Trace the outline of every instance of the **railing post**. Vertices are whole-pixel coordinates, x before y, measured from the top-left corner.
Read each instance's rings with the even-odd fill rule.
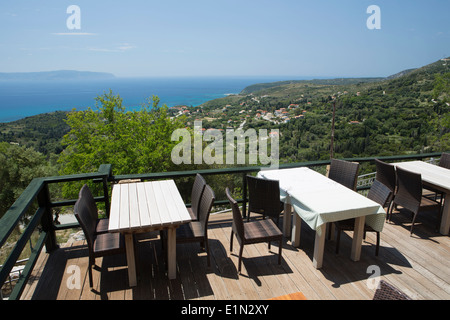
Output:
[[[51,204],[48,185],[45,181],[42,189],[39,193],[37,197],[39,207],[44,208],[45,211],[41,219],[41,224],[44,232],[46,232],[47,236],[45,243],[47,253],[50,253],[55,250],[59,247],[57,243],[56,238],[55,228],[53,224],[52,209],[50,204]]]
[[[103,189],[104,199],[105,206],[106,216],[109,217],[110,209],[110,201],[108,187],[108,181],[111,175],[112,171],[112,166],[109,164],[102,164],[99,168],[99,172],[100,172],[104,174],[102,178]]]
[[[247,203],[247,187],[246,176],[246,172],[242,173],[243,183],[243,203],[242,207],[243,217],[246,218],[247,214],[247,207],[246,209]]]
[[[105,202],[105,206],[106,216],[109,217],[110,209],[110,205],[108,187],[108,177],[104,176],[102,180],[103,180],[103,189]]]

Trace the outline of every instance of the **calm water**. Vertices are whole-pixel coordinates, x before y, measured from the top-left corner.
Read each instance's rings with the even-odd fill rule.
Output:
[[[153,95],[159,96],[161,103],[170,106],[181,105],[196,106],[213,99],[223,97],[227,94],[241,92],[246,86],[257,83],[277,81],[290,79],[278,77],[241,77],[239,78],[118,78],[109,80],[69,81],[13,82],[0,82],[0,122],[7,122],[38,114],[60,110],[67,111],[74,109],[83,110],[95,106],[95,98],[112,89],[114,94],[119,94],[123,100],[123,105],[129,110],[140,106]]]

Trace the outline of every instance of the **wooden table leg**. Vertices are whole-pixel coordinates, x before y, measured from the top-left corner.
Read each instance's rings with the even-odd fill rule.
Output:
[[[134,244],[134,238],[132,233],[127,233],[124,235],[125,239],[126,253],[128,269],[129,282],[129,286],[132,287],[136,286],[137,284],[136,265],[135,261]]]
[[[322,267],[323,263],[323,259],[324,249],[326,234],[326,224],[322,224],[320,227],[320,232],[316,231],[316,233],[314,247],[313,266],[318,269]]]
[[[284,208],[283,227],[283,233],[285,237],[289,237],[291,230],[291,221],[292,211],[292,207],[290,204],[286,203],[284,203]]]
[[[352,243],[351,259],[354,261],[359,261],[360,259],[362,243],[363,235],[364,233],[365,217],[363,216],[355,219],[355,225]]]
[[[444,207],[443,207],[441,223],[440,228],[440,233],[443,235],[448,235],[450,230],[450,193],[445,194],[444,203]]]
[[[168,248],[167,247],[168,255],[168,278],[171,280],[176,278],[176,228],[171,227],[173,228],[168,228],[168,240],[167,244]]]
[[[300,216],[296,213],[294,211],[293,215],[293,219],[292,236],[291,240],[292,244],[292,246],[297,247],[301,246],[300,245],[300,238],[301,224],[301,220]]]

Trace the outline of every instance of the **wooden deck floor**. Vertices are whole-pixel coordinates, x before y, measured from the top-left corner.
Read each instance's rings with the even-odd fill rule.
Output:
[[[450,237],[438,234],[435,230],[436,221],[434,217],[419,216],[415,235],[409,236],[410,215],[402,213],[394,216],[392,223],[386,223],[382,236],[379,256],[375,257],[375,235],[369,234],[364,242],[360,262],[350,261],[351,234],[342,235],[339,255],[335,254],[335,240],[328,240],[325,245],[324,266],[318,270],[312,266],[314,232],[302,223],[301,248],[293,248],[287,239],[283,242],[282,265],[277,264],[277,245],[273,243],[270,253],[266,244],[245,246],[242,273],[237,275],[238,247],[236,241],[233,253],[229,252],[231,224],[231,213],[211,216],[209,230],[211,257],[211,267],[207,268],[206,255],[197,244],[177,246],[177,280],[168,280],[166,276],[159,234],[154,232],[149,238],[137,240],[138,266],[138,286],[133,288],[128,287],[126,261],[124,257],[107,257],[97,260],[97,265],[102,267],[102,272],[94,270],[94,289],[90,290],[87,273],[88,253],[84,240],[63,246],[51,255],[42,253],[33,275],[22,295],[22,299],[94,300],[105,299],[117,300],[168,299],[178,300],[191,299],[249,300],[266,299],[301,291],[308,300],[331,299],[345,300],[350,299],[365,300],[373,298],[374,290],[368,287],[367,280],[371,273],[366,273],[369,266],[379,267],[381,277],[397,287],[414,299],[450,300]]]

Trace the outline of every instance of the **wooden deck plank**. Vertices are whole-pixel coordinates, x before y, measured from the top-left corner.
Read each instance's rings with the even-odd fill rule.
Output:
[[[158,231],[148,238],[139,238],[136,242],[138,273],[138,286],[132,289],[128,285],[126,259],[107,257],[95,260],[97,265],[102,266],[102,271],[93,269],[94,289],[90,290],[87,270],[88,260],[86,242],[75,242],[59,249],[52,255],[42,253],[23,295],[22,299],[53,299],[70,300],[74,299],[123,300],[193,299],[246,300],[268,299],[301,291],[308,300],[328,299],[372,299],[374,292],[367,284],[369,266],[379,266],[381,279],[385,279],[415,299],[450,300],[450,267],[445,262],[450,260],[450,238],[434,231],[435,220],[431,217],[424,217],[416,227],[417,236],[409,237],[409,216],[395,216],[392,223],[387,223],[381,235],[380,255],[375,257],[375,236],[369,233],[363,242],[360,262],[354,262],[350,258],[353,233],[342,233],[339,254],[335,255],[335,240],[326,240],[323,268],[317,269],[312,266],[315,232],[302,224],[300,247],[295,249],[287,238],[283,240],[282,264],[278,265],[278,244],[273,243],[270,252],[265,243],[245,246],[243,257],[242,274],[238,275],[237,270],[239,245],[235,239],[233,252],[230,252],[231,214],[211,215],[208,234],[210,247],[211,267],[207,266],[206,253],[201,250],[198,244],[180,244],[177,248],[177,280],[168,280],[161,243]],[[66,270],[71,264],[80,267],[81,289],[77,290],[68,288],[67,281],[71,275]]]
[[[236,300],[244,299],[243,296],[255,293],[259,300],[258,292],[254,290],[253,284],[248,277],[238,276],[237,269],[238,257],[236,253],[236,238],[234,241],[233,254],[229,249],[231,230],[231,224],[227,225],[223,225],[218,229],[214,229],[213,233],[216,240],[220,241],[222,259],[220,259],[226,263],[223,265],[216,262],[216,266],[218,267],[218,272],[215,277],[220,276],[223,282],[226,287],[227,299]]]

